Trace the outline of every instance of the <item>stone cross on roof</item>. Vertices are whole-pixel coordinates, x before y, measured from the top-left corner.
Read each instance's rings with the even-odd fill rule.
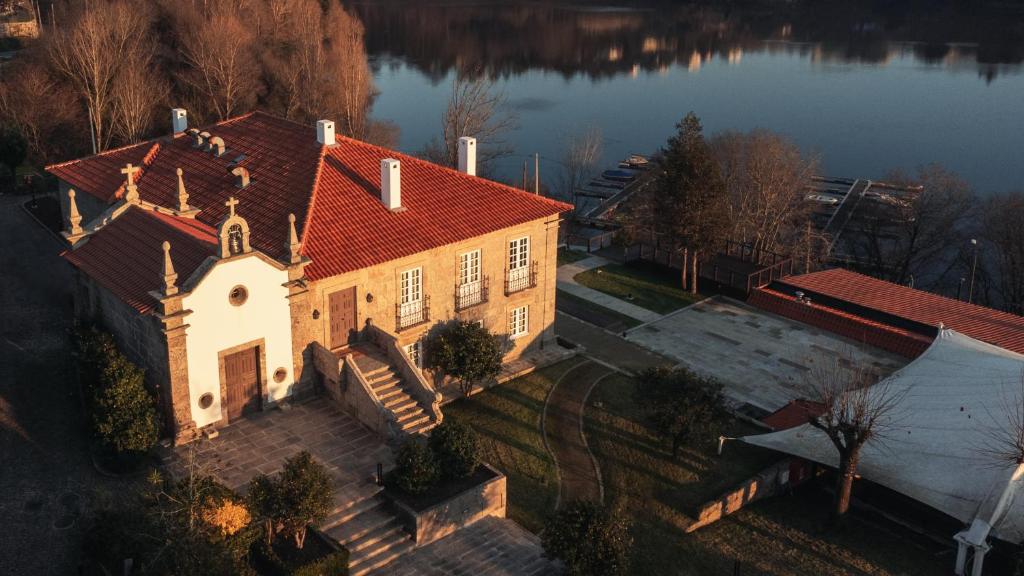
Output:
[[[228,201],[225,202],[225,204],[229,209],[229,217],[235,217],[235,206],[240,202],[236,198],[230,197]]]
[[[129,163],[125,167],[120,170],[121,173],[126,175],[126,186],[130,187],[135,185],[133,180],[134,174],[140,170],[140,168]]]
[[[140,170],[140,168],[128,163],[125,168],[121,169],[121,173],[126,175],[125,192],[125,200],[131,203],[137,203],[139,197],[138,196],[137,187],[134,183],[134,174]]]

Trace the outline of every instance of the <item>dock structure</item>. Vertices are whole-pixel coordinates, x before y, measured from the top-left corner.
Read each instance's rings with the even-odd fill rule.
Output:
[[[825,226],[823,231],[830,240],[829,252],[832,252],[840,236],[856,211],[861,201],[866,195],[872,184],[871,180],[858,180],[854,181],[844,196],[839,205]]]

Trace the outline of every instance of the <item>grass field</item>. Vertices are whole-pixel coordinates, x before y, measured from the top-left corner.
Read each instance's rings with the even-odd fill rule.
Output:
[[[879,531],[854,518],[841,534],[826,533],[820,529],[827,517],[829,499],[813,488],[794,495],[765,500],[689,535],[684,532],[694,508],[776,461],[774,453],[737,442],[728,443],[722,457],[716,455],[713,437],[673,459],[668,444],[659,441],[643,424],[631,397],[633,381],[620,375],[604,379],[592,393],[587,410],[586,433],[591,448],[600,463],[608,504],[620,507],[630,516],[634,541],[632,574],[704,576],[733,575],[734,561],[742,562],[741,574],[782,576],[813,575],[842,575],[913,576],[948,572],[949,558],[942,559],[898,535],[882,536]],[[736,423],[721,432],[733,436],[758,432],[749,424]]]
[[[560,377],[581,360],[573,358],[444,406],[445,417],[469,423],[480,433],[483,442],[484,460],[505,473],[508,478],[508,513],[511,518],[531,531],[538,532],[543,526],[544,519],[554,508],[558,492],[555,464],[545,447],[541,429],[541,417],[546,396]]]
[[[660,314],[665,314],[686,306],[698,300],[703,296],[695,296],[680,288],[679,278],[664,268],[647,263],[636,262],[627,265],[611,264],[583,272],[575,276],[575,280],[580,284],[616,297]]]
[[[560,310],[575,317],[610,331],[619,332],[642,324],[638,320],[602,306],[559,289],[557,291],[556,307]]]
[[[561,266],[562,265],[578,261],[586,258],[590,256],[590,254],[585,252],[573,250],[564,247],[557,250],[557,265]]]

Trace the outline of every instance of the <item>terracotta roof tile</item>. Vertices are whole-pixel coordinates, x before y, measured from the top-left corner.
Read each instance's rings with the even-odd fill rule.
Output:
[[[811,417],[819,416],[825,413],[825,406],[821,403],[803,399],[799,399],[791,401],[780,409],[761,419],[762,422],[774,430],[783,430],[806,424]]]
[[[109,202],[118,197],[125,177],[119,172],[127,161],[145,167],[137,179],[141,200],[172,208],[177,202],[177,168],[182,168],[190,205],[201,210],[196,220],[214,228],[227,212],[224,202],[231,196],[238,198],[237,212],[249,222],[252,246],[274,257],[283,257],[289,212],[296,215],[305,255],[312,259],[306,275],[315,280],[366,267],[542,218],[551,217],[572,208],[568,205],[446,168],[387,149],[339,136],[336,146],[324,147],[317,142],[315,128],[256,112],[204,128],[225,141],[227,152],[221,157],[193,148],[189,136],[179,135],[49,167],[49,171],[77,188]],[[380,160],[394,157],[402,162],[402,212],[391,212],[380,203]],[[240,190],[229,171],[235,166],[245,167],[251,175],[250,185]]]
[[[1024,317],[902,286],[839,268],[784,278],[783,284],[812,293],[820,294],[858,306],[871,309],[916,323],[936,327],[940,324],[976,339],[1019,353],[1024,353]]]
[[[157,302],[148,292],[162,289],[163,241],[171,242],[171,255],[180,286],[199,266],[208,257],[214,254],[217,243],[215,229],[190,219],[167,215],[132,206],[106,226],[89,236],[87,241],[75,249],[62,253],[65,258],[115,295],[140,312],[151,311]]]

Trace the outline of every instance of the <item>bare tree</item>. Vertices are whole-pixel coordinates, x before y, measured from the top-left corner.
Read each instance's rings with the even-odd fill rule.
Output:
[[[5,82],[0,85],[0,116],[18,129],[28,144],[29,160],[37,164],[44,164],[63,159],[68,156],[80,154],[88,149],[86,139],[82,136],[88,134],[88,127],[75,112],[77,106],[74,98],[59,81],[49,74],[44,65],[33,61],[23,61],[5,71]]]
[[[955,258],[957,250],[965,242],[964,225],[973,202],[973,195],[968,185],[961,179],[941,166],[935,164],[921,167],[913,178],[898,172],[890,174],[886,180],[899,186],[921,186],[921,192],[906,198],[880,188],[873,201],[864,203],[864,215],[859,218],[861,231],[853,236],[852,249],[858,265],[871,275],[900,284],[909,284],[912,278],[916,286],[932,287],[937,283],[948,261]]]
[[[989,457],[995,465],[1001,467],[1007,465],[1015,467],[1024,463],[1024,371],[1022,371],[1018,392],[1004,399],[1000,413],[990,414],[994,424],[986,433],[987,438],[985,446],[980,447],[980,451]]]
[[[213,119],[222,120],[249,110],[255,104],[259,82],[259,69],[256,59],[255,38],[250,28],[237,13],[225,9],[205,13],[199,10],[191,16],[183,18],[179,24],[181,65],[177,74],[178,80],[192,92],[192,108],[198,112]]]
[[[818,169],[817,159],[803,155],[795,143],[780,135],[766,130],[755,130],[748,133],[726,132],[710,138],[709,145],[720,166],[729,196],[729,207],[732,238],[749,244],[757,251],[792,252],[805,235],[804,231],[811,215],[810,205],[804,199],[803,189]]]
[[[983,206],[981,218],[981,236],[985,241],[986,254],[983,260],[995,292],[997,305],[1010,312],[1018,314],[1024,313],[1024,193],[1016,192],[990,198]]]
[[[838,452],[839,458],[838,473],[832,519],[834,523],[841,522],[849,507],[853,482],[863,447],[867,444],[877,442],[891,429],[896,416],[895,411],[903,395],[893,392],[885,382],[877,383],[880,376],[872,370],[858,366],[848,357],[840,356],[815,365],[807,374],[807,385],[810,399],[820,404],[822,408],[821,414],[809,414],[809,424],[825,433]]]
[[[561,195],[576,207],[578,199],[577,194],[580,188],[593,177],[602,153],[603,137],[600,127],[594,126],[580,133],[571,135],[567,138],[565,151],[562,160]]]
[[[125,55],[126,67],[121,73],[114,89],[111,103],[112,133],[121,144],[137,143],[148,135],[153,125],[155,108],[159,105],[166,103],[169,87],[162,75],[153,69],[153,48],[140,46],[135,53]]]
[[[50,62],[54,69],[67,80],[77,96],[83,100],[91,117],[98,151],[109,147],[113,139],[111,118],[117,82],[122,81],[126,67],[126,55],[136,54],[149,39],[147,11],[142,3],[108,2],[93,2],[87,4],[78,12],[68,16],[70,23],[58,34],[48,35],[47,49]]]
[[[507,107],[507,99],[504,93],[496,88],[494,81],[482,74],[473,75],[461,73],[455,76],[452,85],[452,92],[445,112],[442,118],[442,141],[433,140],[422,153],[424,157],[434,162],[456,168],[458,159],[458,138],[465,136],[476,137],[479,141],[477,161],[479,169],[484,169],[488,163],[497,158],[511,153],[504,140],[504,136],[516,126],[516,117]]]

